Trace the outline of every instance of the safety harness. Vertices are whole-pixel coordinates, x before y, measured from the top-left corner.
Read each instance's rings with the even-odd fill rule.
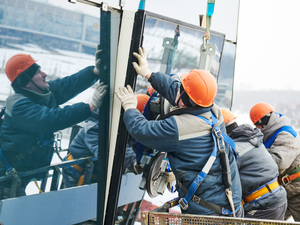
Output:
[[[225,151],[225,141],[231,146],[234,151],[235,155],[236,155],[235,143],[230,137],[222,133],[217,123],[217,119],[211,110],[212,122],[205,118],[199,115],[195,115],[203,120],[212,127],[212,135],[214,142],[214,148],[208,160],[203,168],[194,180],[190,186],[188,190],[183,186],[181,182],[177,181],[178,184],[181,190],[185,193],[185,197],[181,198],[178,202],[182,209],[185,210],[188,208],[188,203],[192,200],[197,204],[208,209],[216,212],[223,215],[229,215],[233,214],[234,218],[236,212],[239,208],[235,209],[232,196],[231,187],[231,177],[229,161],[228,157]],[[231,210],[227,209],[215,204],[207,202],[195,195],[196,190],[197,190],[209,172],[215,160],[218,153],[219,153],[220,160],[222,168],[222,178],[225,188],[225,192],[229,202],[231,206]]]
[[[270,148],[274,142],[276,138],[279,133],[284,131],[288,132],[294,136],[295,137],[297,137],[297,132],[290,126],[284,126],[282,127],[275,132],[267,141],[264,141],[264,144],[266,148]]]
[[[277,180],[277,177],[274,179],[252,191],[243,197],[242,202],[243,205],[247,203],[253,203],[259,200],[263,199],[267,197],[272,193],[274,193],[280,189],[280,186]]]
[[[278,177],[278,181],[279,183],[284,185],[285,186],[291,183],[291,182],[295,182],[300,181],[300,165],[299,165],[296,167],[285,175],[286,176],[280,177]],[[274,133],[266,142],[264,140],[264,144],[266,148],[270,148],[273,144],[275,140],[279,133],[283,132],[283,131],[287,132],[291,134],[296,138],[297,136],[297,132],[290,126],[283,126]],[[283,115],[279,113],[278,113],[281,117]]]

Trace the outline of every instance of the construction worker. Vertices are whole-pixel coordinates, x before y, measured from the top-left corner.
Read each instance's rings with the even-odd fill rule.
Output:
[[[243,201],[244,205],[245,217],[250,218],[280,220],[284,220],[284,216],[287,208],[287,198],[285,189],[277,182],[278,171],[278,167],[266,149],[263,144],[263,133],[257,128],[253,129],[251,125],[247,124],[238,125],[236,121],[236,116],[230,111],[222,108],[222,112],[226,128],[227,134],[234,140],[238,156],[237,163],[241,180]]]
[[[99,78],[99,69],[101,65],[100,55],[102,51],[98,48],[96,52],[96,66],[89,66],[73,75],[52,81],[46,82],[47,73],[43,72],[31,55],[19,53],[13,56],[7,61],[5,69],[6,74],[11,83],[15,93],[7,98],[4,119],[1,128],[1,133],[0,158],[2,164],[0,174],[4,175],[6,171],[18,171],[16,172],[31,170],[49,165],[51,161],[53,153],[53,132],[64,129],[89,118],[92,113],[101,106],[107,87],[102,83],[97,85],[91,102],[88,104],[82,102],[60,108],[59,106],[93,85]],[[42,173],[26,177],[22,177],[17,196],[24,195],[26,186],[32,178],[40,179],[44,177],[46,173]],[[0,190],[2,195],[0,198],[5,198],[8,196],[3,196],[3,191],[10,188],[10,182],[2,182]]]
[[[162,152],[167,152],[169,161],[177,181],[176,187],[180,198],[179,203],[183,213],[207,215],[235,215],[239,217],[243,216],[243,207],[241,207],[241,185],[234,152],[227,142],[224,143],[220,132],[226,133],[221,111],[214,103],[214,99],[217,91],[217,86],[215,78],[208,71],[198,70],[193,70],[188,73],[181,76],[181,83],[175,79],[165,74],[159,73],[153,73],[149,70],[145,50],[139,47],[139,53],[133,53],[139,63],[134,62],[133,65],[137,73],[147,79],[155,90],[168,100],[174,106],[178,105],[177,109],[170,112],[170,115],[162,120],[148,120],[135,109],[137,102],[136,97],[130,86],[124,87],[120,87],[116,94],[120,100],[125,111],[123,120],[128,130],[129,134],[144,145]],[[222,156],[227,157],[226,171],[232,174],[226,173],[226,178],[222,179],[222,172],[220,160],[221,150]],[[232,182],[231,190],[225,183]],[[221,143],[216,143],[215,139]],[[217,133],[212,134],[212,131]]]
[[[64,160],[69,160],[87,157],[91,156],[96,158],[97,160],[98,156],[98,150],[99,122],[99,116],[98,111],[92,113],[91,117],[88,119],[82,128],[77,134],[72,141],[69,147],[69,154]],[[84,180],[85,168],[86,168],[85,163],[87,162],[80,162],[80,163],[67,168],[63,168],[63,187],[65,188],[82,185]],[[135,148],[135,140],[129,137],[129,142],[126,149],[124,165],[124,174],[126,170],[131,172],[138,173],[142,172],[141,168],[137,167],[136,162],[136,154],[133,148]],[[137,109],[142,113],[147,102],[150,96],[144,94],[140,94],[136,96],[138,100]],[[94,171],[94,175],[97,173]]]
[[[254,105],[250,111],[250,117],[254,125],[260,129],[264,135],[263,141],[265,146],[278,166],[279,172],[278,182],[284,186],[287,192],[288,205],[285,217],[286,219],[292,215],[295,221],[300,221],[300,182],[300,140],[298,135],[291,125],[290,119],[284,115],[274,111],[274,108],[270,104],[263,102]]]

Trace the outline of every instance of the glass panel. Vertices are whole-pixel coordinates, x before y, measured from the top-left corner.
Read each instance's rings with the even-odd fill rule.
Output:
[[[218,82],[218,90],[217,95],[215,99],[215,102],[219,107],[229,109],[230,111],[232,104],[233,89],[234,77],[235,59],[236,49],[236,44],[226,41],[224,45],[224,50],[223,50],[221,63]]]
[[[203,37],[205,29],[185,23],[148,12],[147,11],[144,26],[144,30],[141,35],[137,30],[133,35],[132,40],[139,39],[139,34],[142,41],[142,46],[147,50],[148,63],[149,69],[154,72],[160,72],[168,74],[177,74],[180,78],[181,74],[189,72],[190,70],[199,68],[200,58],[200,47],[203,43]],[[143,148],[137,141],[133,148],[135,149],[138,163],[140,164],[143,171],[143,176],[141,180],[141,174],[134,176],[140,179],[134,179],[134,177],[127,176],[125,181],[131,182],[140,187],[140,189],[147,190],[142,203],[138,201],[134,204],[127,205],[123,208],[119,207],[117,220],[125,220],[127,215],[132,211],[134,216],[135,209],[141,205],[142,210],[150,210],[162,204],[166,201],[177,197],[177,193],[171,194],[164,185],[164,179],[159,175],[160,165],[163,169],[163,160],[166,156],[162,153],[158,153],[154,150]],[[212,32],[209,44],[215,45],[215,53],[211,58],[211,67],[210,71],[218,80],[220,64],[225,37],[223,34]],[[129,199],[134,199],[133,195],[137,196],[141,194],[136,191],[126,191],[127,186],[121,186],[119,201],[119,206]],[[136,89],[137,93],[143,93],[147,92],[148,81],[137,75]],[[161,107],[157,97],[153,97],[153,101],[151,102],[149,107],[152,113],[160,112]],[[130,190],[135,190],[133,186]],[[139,16],[136,18],[144,19]],[[130,72],[127,76],[131,76]],[[157,102],[158,104],[151,104]],[[138,23],[137,19],[135,22]]]
[[[190,70],[199,68],[200,56],[200,47],[203,42],[202,38],[205,32],[205,30],[201,28],[183,23],[179,24],[178,21],[172,20],[163,20],[160,18],[156,18],[153,16],[147,16],[145,22],[143,42],[143,46],[147,51],[148,61],[150,70],[154,72],[162,72],[168,74],[176,74],[179,76],[190,71]],[[224,41],[224,35],[212,32],[209,44],[215,45],[216,51],[211,60],[211,69],[210,71],[217,79],[220,65],[220,59]],[[142,79],[138,75],[138,84],[137,89],[144,88],[146,81]],[[170,42],[169,45],[166,43]]]
[[[70,75],[88,66],[95,64],[95,56],[96,46],[99,42],[100,38],[100,17],[99,8],[94,7],[79,3],[75,4],[68,3],[67,1],[50,1],[38,0],[34,1],[28,0],[17,0],[11,1],[5,0],[0,3],[0,102],[0,106],[3,106],[7,97],[14,92],[5,74],[5,64],[10,57],[18,53],[23,53],[30,54],[37,62],[41,66],[41,70],[47,74],[47,80],[52,80]],[[91,87],[66,103],[62,106],[73,104],[79,102],[89,102],[94,91],[94,87]],[[116,13],[112,22],[114,27],[117,27],[112,36],[112,60],[116,53],[118,24],[121,16]],[[62,131],[62,135],[60,138],[60,147],[64,150],[68,148],[71,131],[71,127]],[[30,183],[26,189],[27,195],[38,193],[39,191],[34,183]],[[62,161],[55,153],[52,162],[53,164]],[[59,157],[64,158],[68,151],[61,151]],[[50,182],[48,182],[46,189],[48,192]],[[37,184],[41,185],[40,180]],[[112,70],[113,74],[116,71]]]

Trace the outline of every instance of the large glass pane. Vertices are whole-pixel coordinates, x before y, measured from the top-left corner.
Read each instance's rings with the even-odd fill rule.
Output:
[[[236,49],[236,45],[230,42],[226,41],[224,45],[224,49],[223,51],[220,69],[218,83],[218,90],[217,95],[215,99],[216,105],[217,103],[219,107],[229,109],[230,111],[232,104],[233,89],[234,77],[235,59]]]
[[[2,0],[0,4],[0,56],[1,60],[0,67],[0,106],[3,106],[7,97],[14,92],[5,74],[5,64],[10,57],[18,53],[23,53],[30,54],[37,62],[41,66],[41,70],[47,74],[47,80],[52,80],[70,75],[88,66],[95,64],[95,55],[96,47],[100,39],[100,12],[99,8],[81,4],[71,4],[66,1],[54,1],[56,2],[41,0]],[[62,150],[58,154],[54,154],[52,164],[60,162],[66,155],[72,128],[68,128],[58,133],[57,145],[57,150]],[[94,90],[93,86],[64,104],[62,107],[78,102],[90,102]],[[26,189],[26,194],[29,195],[40,192],[34,183],[30,183]],[[118,34],[114,32],[114,37],[112,47],[113,51],[112,58],[116,56],[116,43]],[[119,14],[113,21],[113,25],[118,31]],[[49,191],[51,179],[47,184],[45,191]],[[41,186],[41,181],[38,181],[38,186]]]
[[[155,17],[156,14],[148,13],[145,22],[143,37],[143,46],[147,51],[149,67],[153,72],[162,72],[168,74],[176,74],[179,76],[190,71],[190,70],[199,68],[200,58],[200,47],[203,43],[203,36],[205,32],[205,29],[177,21],[169,18]],[[209,44],[215,45],[216,49],[215,53],[211,58],[211,67],[210,71],[218,80],[221,53],[223,49],[224,35],[218,33],[212,32]],[[144,85],[146,81],[138,77],[138,85],[137,89]]]

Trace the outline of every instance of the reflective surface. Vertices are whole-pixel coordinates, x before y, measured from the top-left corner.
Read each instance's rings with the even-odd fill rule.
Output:
[[[55,79],[69,75],[89,65],[94,65],[94,54],[100,39],[100,19],[99,8],[85,5],[83,10],[82,4],[78,3],[74,5],[63,1],[54,5],[51,1],[9,0],[0,0],[0,104],[3,104],[8,95],[12,93],[9,82],[4,73],[4,66],[9,57],[17,53],[24,53],[31,54],[37,60],[43,71],[47,73],[49,79]],[[143,35],[143,47],[147,50],[149,67],[154,72],[160,72],[180,75],[194,69],[199,68],[200,60],[200,48],[203,42],[204,29],[150,13],[146,17],[143,34],[137,33],[132,35]],[[213,31],[209,43],[215,45],[216,51],[210,60],[210,72],[217,78],[219,88],[216,102],[220,107],[231,108],[232,89],[234,68],[235,45],[225,41],[225,35]],[[116,58],[118,46],[120,14],[114,12],[106,23],[111,29],[108,34],[110,45],[108,50],[110,55],[109,62],[110,88],[114,87]],[[82,101],[87,103],[91,98],[94,88],[90,89],[72,99],[68,104]],[[62,143],[61,148],[66,149],[69,143],[70,129],[63,131]],[[139,75],[136,90],[145,88],[150,84]],[[32,182],[26,190],[27,194],[35,194],[39,191]],[[134,180],[136,186],[140,184],[141,177],[139,174],[138,180]],[[54,157],[53,163],[60,162],[59,157]],[[66,152],[62,152],[62,157],[66,156]],[[111,90],[110,99],[114,98]],[[112,108],[111,100],[108,107]],[[125,199],[122,203],[130,200]],[[126,135],[122,133],[118,135]]]

